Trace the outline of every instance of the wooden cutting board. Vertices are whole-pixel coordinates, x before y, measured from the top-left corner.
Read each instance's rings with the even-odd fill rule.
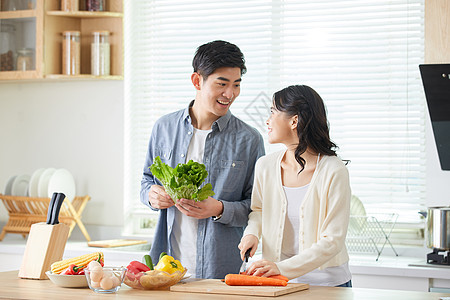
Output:
[[[205,293],[218,294],[243,295],[250,296],[278,296],[287,294],[307,289],[309,288],[309,284],[295,283],[289,283],[286,287],[278,286],[229,286],[220,280],[218,279],[187,279],[171,287],[170,286],[170,291],[179,292]]]
[[[93,247],[109,248],[114,247],[128,246],[132,245],[145,244],[148,242],[146,240],[142,240],[124,239],[111,239],[113,240],[108,240],[92,241],[88,242],[88,246]]]

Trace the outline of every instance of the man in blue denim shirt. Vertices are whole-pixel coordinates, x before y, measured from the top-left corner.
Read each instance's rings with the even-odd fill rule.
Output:
[[[197,278],[222,278],[229,273],[238,273],[242,263],[237,246],[247,223],[250,206],[255,163],[258,158],[264,154],[264,146],[262,137],[256,130],[237,118],[228,110],[240,92],[241,75],[246,72],[244,57],[238,47],[230,43],[222,41],[214,41],[199,47],[193,61],[194,72],[191,76],[191,80],[196,90],[196,97],[187,108],[161,117],[154,125],[150,139],[141,186],[141,201],[154,210],[159,210],[160,214],[150,254],[153,261],[157,261],[160,253],[165,251],[176,258]],[[164,163],[174,167],[180,163],[185,163],[190,159],[204,164],[209,174],[204,183],[211,183],[215,195],[201,202],[185,199],[171,199],[149,168],[158,155]]]

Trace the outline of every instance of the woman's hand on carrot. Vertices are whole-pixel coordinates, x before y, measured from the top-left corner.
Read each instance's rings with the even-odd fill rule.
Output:
[[[251,266],[247,269],[246,274],[251,275],[257,276],[268,277],[275,275],[279,275],[280,271],[275,263],[264,259],[255,262],[251,264]]]
[[[251,248],[250,255],[250,257],[253,257],[257,249],[258,243],[258,238],[252,234],[248,234],[243,237],[240,242],[238,246],[240,250],[241,259],[244,260],[246,251]]]

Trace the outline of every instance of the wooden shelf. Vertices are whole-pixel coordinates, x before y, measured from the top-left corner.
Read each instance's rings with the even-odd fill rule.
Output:
[[[4,71],[0,72],[0,80],[14,80],[31,79],[35,79],[39,78],[39,76],[38,72],[34,70],[29,70],[31,71]]]
[[[18,48],[27,47],[35,50],[35,69],[30,71],[0,71],[0,82],[43,80],[60,80],[64,81],[77,80],[123,80],[123,53],[123,0],[108,0],[105,12],[78,11],[72,12],[59,10],[61,6],[60,0],[36,0],[36,8],[32,10],[10,11],[0,12],[0,21],[4,20],[17,26],[16,40],[20,41],[27,37],[27,41],[34,41],[33,46],[23,42]],[[110,31],[110,76],[97,76],[89,75],[91,71],[91,49],[92,31]],[[81,75],[75,76],[62,75],[62,31],[81,31]]]
[[[97,12],[79,11],[75,12],[61,11],[47,11],[47,15],[52,16],[57,16],[75,18],[123,18],[123,13],[115,12]]]
[[[51,79],[72,80],[123,80],[123,76],[116,75],[106,76],[96,76],[88,74],[72,75],[52,74],[48,74],[44,76],[46,77],[44,78]]]
[[[21,10],[17,11],[1,11],[0,14],[0,19],[12,19],[29,18],[36,17],[36,10]]]

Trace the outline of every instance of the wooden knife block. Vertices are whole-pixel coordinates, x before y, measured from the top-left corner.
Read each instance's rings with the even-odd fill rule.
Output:
[[[54,225],[50,225],[45,223],[36,223],[31,226],[20,270],[19,271],[19,278],[38,279],[48,279],[45,272],[50,270],[51,264],[62,259],[66,243],[68,238],[70,227],[62,223]]]

